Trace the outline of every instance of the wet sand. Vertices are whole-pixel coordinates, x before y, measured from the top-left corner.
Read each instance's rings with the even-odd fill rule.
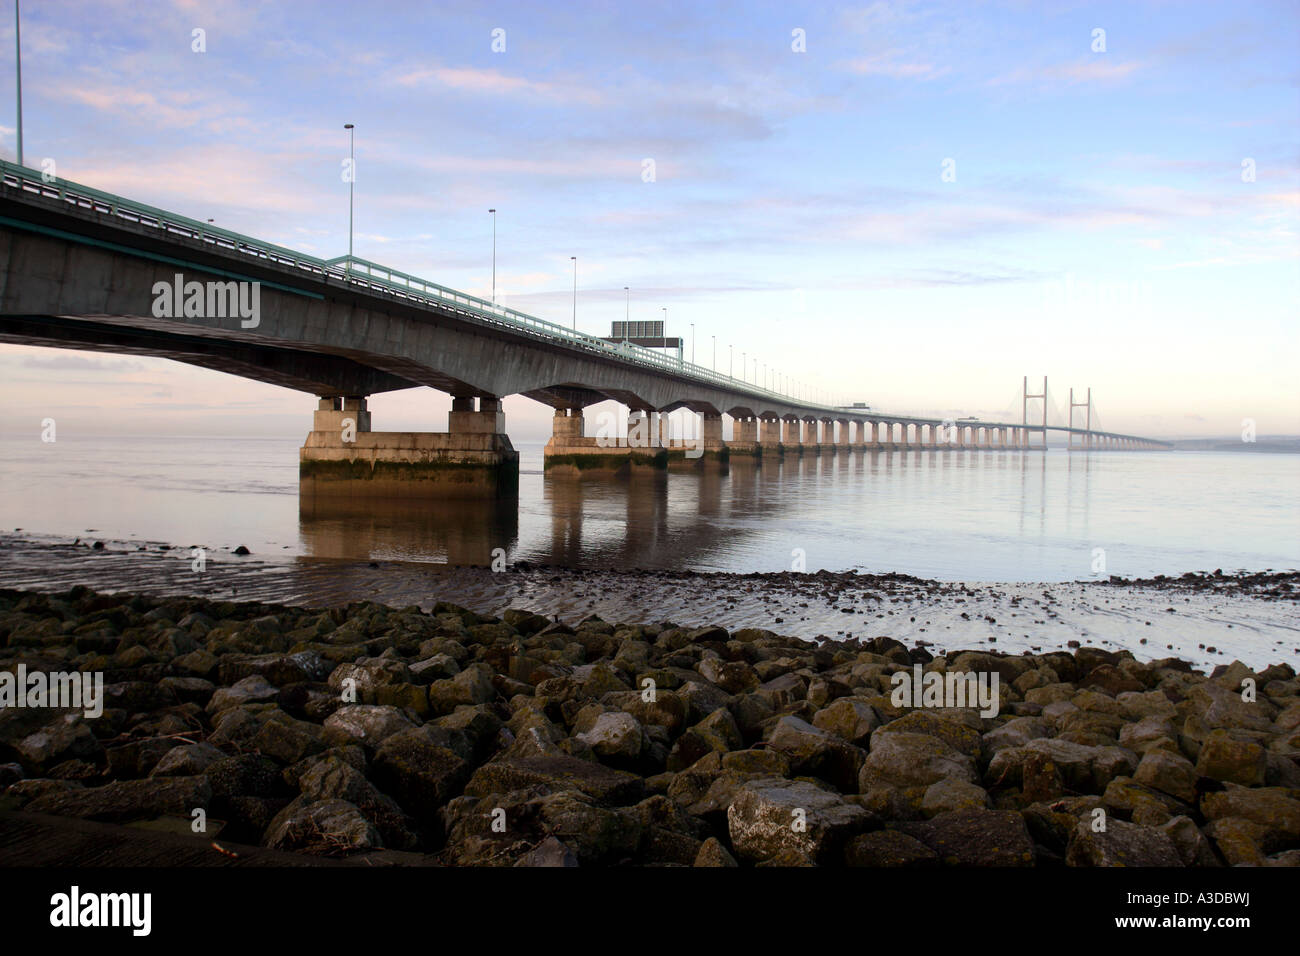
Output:
[[[826,572],[747,574],[567,569],[516,564],[503,571],[413,562],[369,562],[208,552],[203,572],[193,572],[188,548],[156,543],[79,540],[12,533],[0,536],[0,586],[55,592],[81,584],[95,589],[316,606],[338,606],[361,600],[426,609],[443,599],[495,617],[508,608],[524,608],[572,623],[593,613],[609,621],[671,621],[682,626],[765,627],[793,637],[842,639],[886,636],[938,652],[979,647],[1010,653],[1070,649],[1072,641],[1133,653],[1140,661],[1176,656],[1207,670],[1236,659],[1254,668],[1295,661],[1300,654],[1300,574],[1200,575],[1132,581],[1117,579],[1063,583],[947,583],[905,576]]]

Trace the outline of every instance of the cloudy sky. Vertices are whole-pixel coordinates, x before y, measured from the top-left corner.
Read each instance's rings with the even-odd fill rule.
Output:
[[[694,343],[696,361],[740,371],[741,355],[789,378],[882,408],[929,414],[1018,415],[1021,377],[1049,375],[1055,400],[1091,385],[1103,427],[1158,436],[1235,435],[1249,417],[1263,434],[1300,434],[1300,14],[1295,3],[951,3],[790,4],[207,2],[42,0],[23,7],[24,147],[28,166],[53,158],[58,175],[327,258],[347,252],[346,122],[357,124],[356,254],[474,293],[491,293],[492,217],[497,207],[497,290],[512,307],[568,323],[573,306],[570,256],[578,256],[578,326],[604,335],[631,287],[631,318],[662,318]],[[60,415],[60,437],[79,428],[139,433],[304,435],[314,397],[162,361],[0,346],[0,392],[7,423]],[[447,396],[419,389],[373,399],[376,429],[445,429]],[[15,155],[11,11],[0,35],[0,150]],[[518,397],[507,402],[507,427],[519,441],[545,437],[550,411]]]

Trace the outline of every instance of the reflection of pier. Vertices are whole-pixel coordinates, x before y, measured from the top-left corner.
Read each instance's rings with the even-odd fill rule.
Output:
[[[493,566],[495,548],[504,549],[506,562],[602,569],[657,569],[726,567],[718,552],[737,549],[780,550],[782,559],[801,543],[788,534],[777,540],[767,530],[774,524],[785,527],[835,525],[835,518],[824,511],[829,495],[859,514],[868,516],[882,507],[882,494],[928,495],[944,473],[966,473],[957,494],[980,490],[984,470],[1019,472],[1023,484],[1031,475],[1046,484],[1046,456],[1006,456],[991,448],[956,456],[936,455],[921,449],[872,449],[860,455],[823,455],[792,458],[750,458],[734,463],[727,473],[706,469],[682,473],[650,469],[599,478],[554,472],[539,475],[538,495],[515,501],[474,500],[448,501],[303,497],[299,505],[303,550],[312,557],[351,560],[445,561],[454,565]],[[1046,488],[1036,510],[1023,493],[1016,508],[1009,500],[988,499],[986,510],[1024,525],[1037,509],[1040,526],[1046,510]],[[864,564],[886,566],[879,549],[891,547],[869,524],[860,542]],[[947,503],[935,500],[935,518],[940,521]]]
[[[518,539],[518,508],[515,500],[476,499],[460,500],[370,498],[358,500],[317,496],[301,496],[299,501],[300,533],[304,553],[319,558],[426,561],[442,555],[448,564],[491,566],[495,548],[509,554]]]

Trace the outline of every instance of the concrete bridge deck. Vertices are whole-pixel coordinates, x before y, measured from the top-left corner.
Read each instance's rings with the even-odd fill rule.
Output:
[[[560,467],[604,469],[614,457],[659,468],[671,461],[725,462],[732,455],[783,455],[865,448],[1030,448],[1034,431],[1045,441],[1046,429],[1079,434],[1090,448],[1162,448],[1166,444],[1135,436],[1031,424],[945,420],[809,403],[647,348],[609,342],[359,258],[323,260],[68,181],[47,182],[38,171],[0,162],[0,341],[165,357],[315,394],[321,401],[302,455],[303,482],[314,491],[370,488],[383,493],[510,494],[518,462],[505,431],[500,398],[520,393],[557,410],[548,460]],[[372,433],[365,397],[417,385],[435,388],[454,396],[448,433]],[[582,409],[610,399],[632,410],[625,438],[586,436]],[[701,416],[698,442],[664,443],[666,414],[685,408]],[[724,441],[722,415],[732,418],[732,438]]]

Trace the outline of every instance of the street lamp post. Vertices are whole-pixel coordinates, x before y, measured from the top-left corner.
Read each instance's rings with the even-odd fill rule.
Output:
[[[24,166],[23,139],[21,64],[20,11],[19,0],[15,0],[15,33],[16,67],[17,127],[16,133],[17,159],[20,167]]]
[[[712,335],[712,340],[712,370],[715,376],[716,374],[716,335]]]
[[[349,131],[350,141],[349,182],[349,241],[347,271],[351,272],[353,252],[353,217],[355,173],[354,124],[349,123],[344,125],[345,129]]]
[[[730,379],[733,375],[734,363],[734,345],[729,345],[729,369],[728,376]]]
[[[496,209],[492,208],[487,211],[492,215],[493,231],[492,256],[492,303],[496,303],[495,293],[496,283]]]
[[[624,342],[625,346],[629,337],[630,311],[630,288],[625,286],[624,288],[625,294],[625,317]]]
[[[695,351],[695,325],[693,322],[689,324],[691,329],[692,353],[691,351],[693,366],[695,363],[696,358]]]
[[[576,333],[576,302],[577,280],[577,256],[570,257],[574,264],[573,269],[574,280],[573,287],[573,329]]]

